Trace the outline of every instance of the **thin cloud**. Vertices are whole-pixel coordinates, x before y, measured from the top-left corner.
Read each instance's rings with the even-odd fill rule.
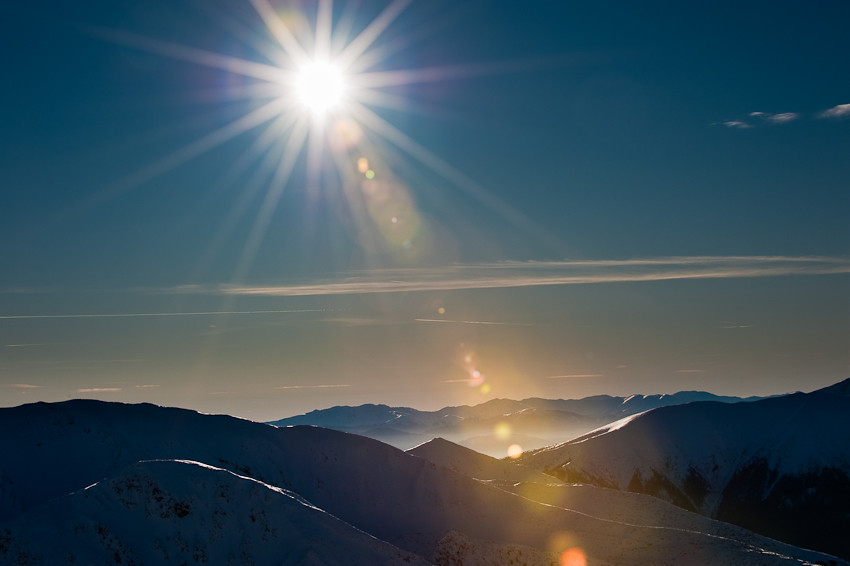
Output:
[[[735,120],[723,121],[723,125],[729,128],[738,129],[748,129],[753,127],[752,125],[746,122]]]
[[[17,388],[22,389],[43,388],[43,386],[28,384],[7,384],[6,387]]]
[[[705,373],[705,370],[693,369],[684,369],[680,370],[676,370],[675,373],[681,374],[700,373]]]
[[[473,380],[469,379],[454,379],[452,380],[446,380],[440,382],[442,383],[468,383]]]
[[[841,119],[850,117],[850,104],[841,104],[832,108],[822,111],[818,116],[819,118],[826,119]]]
[[[730,256],[726,257],[711,256],[707,257],[675,257],[648,259],[614,260],[589,260],[546,262],[505,262],[493,264],[456,265],[439,268],[414,268],[355,272],[350,277],[307,284],[272,286],[222,286],[205,288],[204,293],[239,296],[308,296],[477,289],[603,283],[643,282],[670,280],[743,278],[796,275],[817,275],[850,273],[850,259],[841,257]]]
[[[290,313],[323,312],[329,312],[329,309],[302,309],[298,310],[273,310],[251,311],[220,311],[198,312],[176,312],[142,313],[100,314],[75,314],[53,315],[26,315],[0,316],[0,319],[49,319],[72,318],[122,318],[145,317],[197,316],[230,315],[265,314]]]
[[[83,389],[78,389],[77,392],[80,393],[89,393],[110,392],[118,392],[123,390],[120,388],[85,388]]]
[[[159,385],[136,385],[133,387],[138,388],[157,388],[161,386]]]
[[[762,116],[765,120],[771,123],[776,124],[784,124],[790,122],[799,118],[801,116],[799,114],[791,112],[787,112],[787,113],[769,114]]]
[[[499,322],[481,321],[448,320],[446,319],[413,319],[417,322],[451,323],[464,324],[494,325],[502,325],[525,326],[532,326],[531,324],[527,323]]]
[[[325,384],[323,385],[305,385],[283,386],[274,387],[274,389],[282,390],[293,389],[311,389],[334,388],[340,388],[351,387],[351,385],[345,384]]]
[[[569,375],[565,375],[547,376],[547,379],[556,379],[577,378],[585,378],[604,377],[605,374],[571,374]]]

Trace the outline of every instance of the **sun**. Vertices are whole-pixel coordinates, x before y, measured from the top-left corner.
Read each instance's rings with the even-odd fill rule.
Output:
[[[219,69],[248,79],[244,91],[234,93],[251,101],[247,113],[131,174],[103,192],[107,195],[131,189],[252,130],[260,132],[223,178],[221,186],[254,167],[250,189],[244,193],[244,204],[265,184],[263,206],[252,227],[232,279],[242,282],[249,272],[285,189],[306,147],[305,191],[313,195],[334,176],[340,181],[350,209],[356,212],[355,224],[365,247],[413,257],[431,241],[421,235],[419,248],[413,236],[425,233],[409,190],[392,175],[385,162],[381,170],[381,154],[389,154],[391,146],[434,171],[462,191],[517,226],[542,240],[552,242],[533,222],[386,120],[379,110],[403,111],[409,106],[405,96],[397,92],[398,87],[503,71],[501,65],[487,64],[381,70],[380,66],[395,53],[392,40],[383,46],[378,40],[413,0],[390,0],[374,19],[354,34],[354,11],[340,17],[334,26],[333,0],[318,0],[314,32],[306,29],[297,35],[271,3],[282,4],[281,0],[248,0],[266,26],[268,34],[238,35],[261,56],[260,60],[246,59],[117,30],[101,29],[95,33],[104,39],[187,62]],[[247,204],[237,207],[220,232],[225,239],[247,209]],[[223,240],[217,238],[209,245],[212,258]],[[391,187],[392,203],[386,200]]]
[[[316,60],[305,63],[299,70],[295,79],[295,91],[298,101],[318,116],[323,116],[329,111],[339,106],[345,95],[345,82],[343,74],[339,67],[328,61]]]

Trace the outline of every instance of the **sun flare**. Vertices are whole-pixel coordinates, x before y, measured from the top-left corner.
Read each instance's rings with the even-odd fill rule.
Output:
[[[327,61],[317,60],[304,64],[299,71],[296,78],[295,89],[298,100],[315,114],[323,115],[340,104],[345,94],[345,83],[342,71],[335,65]]]

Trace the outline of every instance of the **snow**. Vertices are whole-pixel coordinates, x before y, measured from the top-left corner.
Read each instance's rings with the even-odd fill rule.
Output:
[[[51,502],[4,524],[0,530],[0,563],[53,565],[66,563],[89,564],[181,564],[192,563],[219,564],[248,563],[294,565],[312,562],[330,565],[408,564],[424,566],[427,562],[352,527],[281,489],[217,468],[196,462],[160,460],[136,463],[109,479]]]
[[[127,558],[123,563],[159,563],[152,553],[166,553],[192,564],[196,550],[209,560],[231,555],[241,560],[243,550],[259,564],[285,546],[292,555],[275,554],[277,563],[336,563],[342,553],[353,564],[363,556],[374,556],[371,563],[392,564],[404,553],[432,561],[463,548],[475,550],[469,556],[504,556],[526,547],[546,554],[565,533],[588,554],[590,564],[629,565],[667,563],[673,556],[687,562],[722,564],[804,564],[832,557],[786,546],[778,550],[705,533],[612,520],[604,509],[572,509],[540,503],[365,437],[309,426],[279,428],[225,416],[204,415],[180,409],[90,401],[71,401],[53,404],[37,404],[0,410],[0,429],[16,433],[0,436],[0,496],[0,533],[8,532],[0,546],[0,562],[13,563],[19,558],[49,552],[43,563],[61,563],[68,552],[99,562],[112,551]],[[443,446],[436,454],[454,454],[456,467],[467,471],[479,463],[462,463],[461,453]],[[228,513],[226,526],[215,527],[216,509]],[[461,545],[443,543],[451,531],[462,534]],[[75,521],[81,521],[85,536],[75,537]],[[627,498],[604,505],[629,506]],[[265,528],[278,532],[273,538]]]

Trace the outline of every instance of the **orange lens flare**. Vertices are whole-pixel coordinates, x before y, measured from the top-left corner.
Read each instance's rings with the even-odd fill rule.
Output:
[[[573,547],[563,552],[559,559],[559,566],[586,566],[586,555],[579,547]]]

